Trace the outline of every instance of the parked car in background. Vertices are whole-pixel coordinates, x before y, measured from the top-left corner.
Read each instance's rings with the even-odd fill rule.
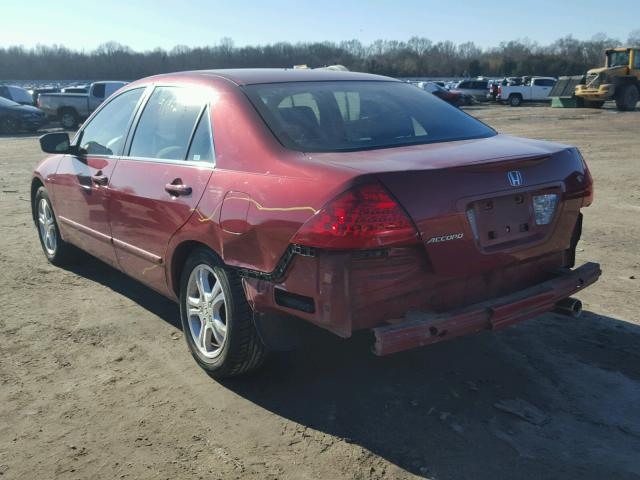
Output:
[[[42,110],[30,105],[23,105],[0,96],[0,133],[15,133],[21,131],[35,132],[47,123],[46,115]]]
[[[81,85],[79,86],[73,86],[62,88],[61,91],[63,93],[77,93],[88,94],[89,92],[89,88],[91,88],[87,85]]]
[[[15,102],[22,105],[33,105],[33,98],[31,94],[25,89],[20,87],[14,86],[0,86],[0,97],[2,97]]]
[[[195,361],[213,377],[239,375],[260,367],[283,319],[296,317],[346,338],[359,329],[373,331],[375,354],[385,355],[489,329],[498,329],[561,307],[573,315],[579,311],[579,302],[567,298],[599,279],[600,265],[591,262],[573,269],[581,228],[581,209],[591,204],[594,186],[587,166],[576,147],[500,134],[465,113],[404,82],[376,75],[326,70],[242,69],[187,72],[156,76],[134,82],[112,96],[87,120],[71,142],[67,133],[50,133],[40,138],[42,149],[51,155],[36,168],[31,185],[32,216],[46,259],[59,266],[73,260],[74,244],[180,304],[181,328]]]
[[[550,92],[557,80],[552,77],[525,77],[530,79],[521,85],[517,86],[508,85],[499,87],[498,101],[506,102],[513,107],[520,106],[523,102],[540,101],[548,101]]]
[[[56,87],[38,87],[34,88],[28,89],[28,91],[32,97],[33,101],[33,105],[37,105],[37,102],[40,95],[46,93],[59,93],[60,89]]]
[[[458,82],[452,90],[461,94],[468,95],[472,97],[478,101],[485,101],[487,100],[486,96],[489,89],[487,80],[465,80]]]
[[[101,82],[95,82],[90,85],[88,94],[76,93],[62,93],[40,94],[38,101],[38,107],[45,111],[48,116],[59,120],[63,128],[70,129],[76,128],[81,120],[86,119],[107,97],[128,83],[119,81],[105,81]]]
[[[439,85],[434,82],[425,81],[423,82],[418,82],[417,86],[454,106],[469,105],[473,102],[473,98],[469,95],[458,92],[448,90]]]

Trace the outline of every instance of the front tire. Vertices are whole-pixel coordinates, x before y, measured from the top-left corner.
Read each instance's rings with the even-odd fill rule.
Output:
[[[640,93],[635,85],[627,85],[622,87],[620,92],[616,96],[616,106],[619,111],[631,111],[635,110],[637,103],[639,99]]]
[[[51,202],[45,187],[41,186],[37,191],[34,198],[33,211],[40,241],[43,251],[49,262],[57,266],[65,266],[73,262],[77,256],[78,252],[74,247],[63,240],[61,236]]]
[[[7,118],[0,119],[0,133],[10,134],[18,132],[18,123],[12,118],[9,117]]]
[[[180,310],[182,327],[188,347],[199,366],[214,378],[221,378],[242,375],[257,369],[262,365],[266,356],[266,350],[253,321],[253,313],[245,297],[240,278],[235,271],[223,267],[217,257],[210,251],[204,248],[198,248],[188,257],[182,273],[180,284]]]

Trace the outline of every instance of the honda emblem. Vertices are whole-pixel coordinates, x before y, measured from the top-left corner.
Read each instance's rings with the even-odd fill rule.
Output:
[[[521,186],[523,183],[523,179],[522,175],[520,171],[509,171],[507,175],[510,185],[514,187]]]

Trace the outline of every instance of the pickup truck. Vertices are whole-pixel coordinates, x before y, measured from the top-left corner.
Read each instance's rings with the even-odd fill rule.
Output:
[[[119,81],[101,81],[90,84],[88,93],[54,93],[42,94],[38,97],[37,106],[44,111],[51,118],[55,118],[59,120],[63,128],[68,129],[73,129],[77,127],[80,121],[85,119],[107,98],[118,89],[127,84],[127,82]]]
[[[548,96],[552,88],[556,84],[556,79],[549,77],[533,77],[521,85],[499,85],[497,100],[503,102],[507,102],[514,107],[520,106],[522,102],[533,101],[545,101],[549,100]]]

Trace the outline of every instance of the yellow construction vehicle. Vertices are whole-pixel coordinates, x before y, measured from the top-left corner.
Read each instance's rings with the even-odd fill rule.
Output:
[[[585,83],[576,86],[575,95],[584,106],[598,108],[602,106],[606,100],[615,100],[618,110],[623,111],[634,110],[640,97],[640,48],[622,47],[620,48],[606,49],[606,66],[589,70],[586,76]]]

